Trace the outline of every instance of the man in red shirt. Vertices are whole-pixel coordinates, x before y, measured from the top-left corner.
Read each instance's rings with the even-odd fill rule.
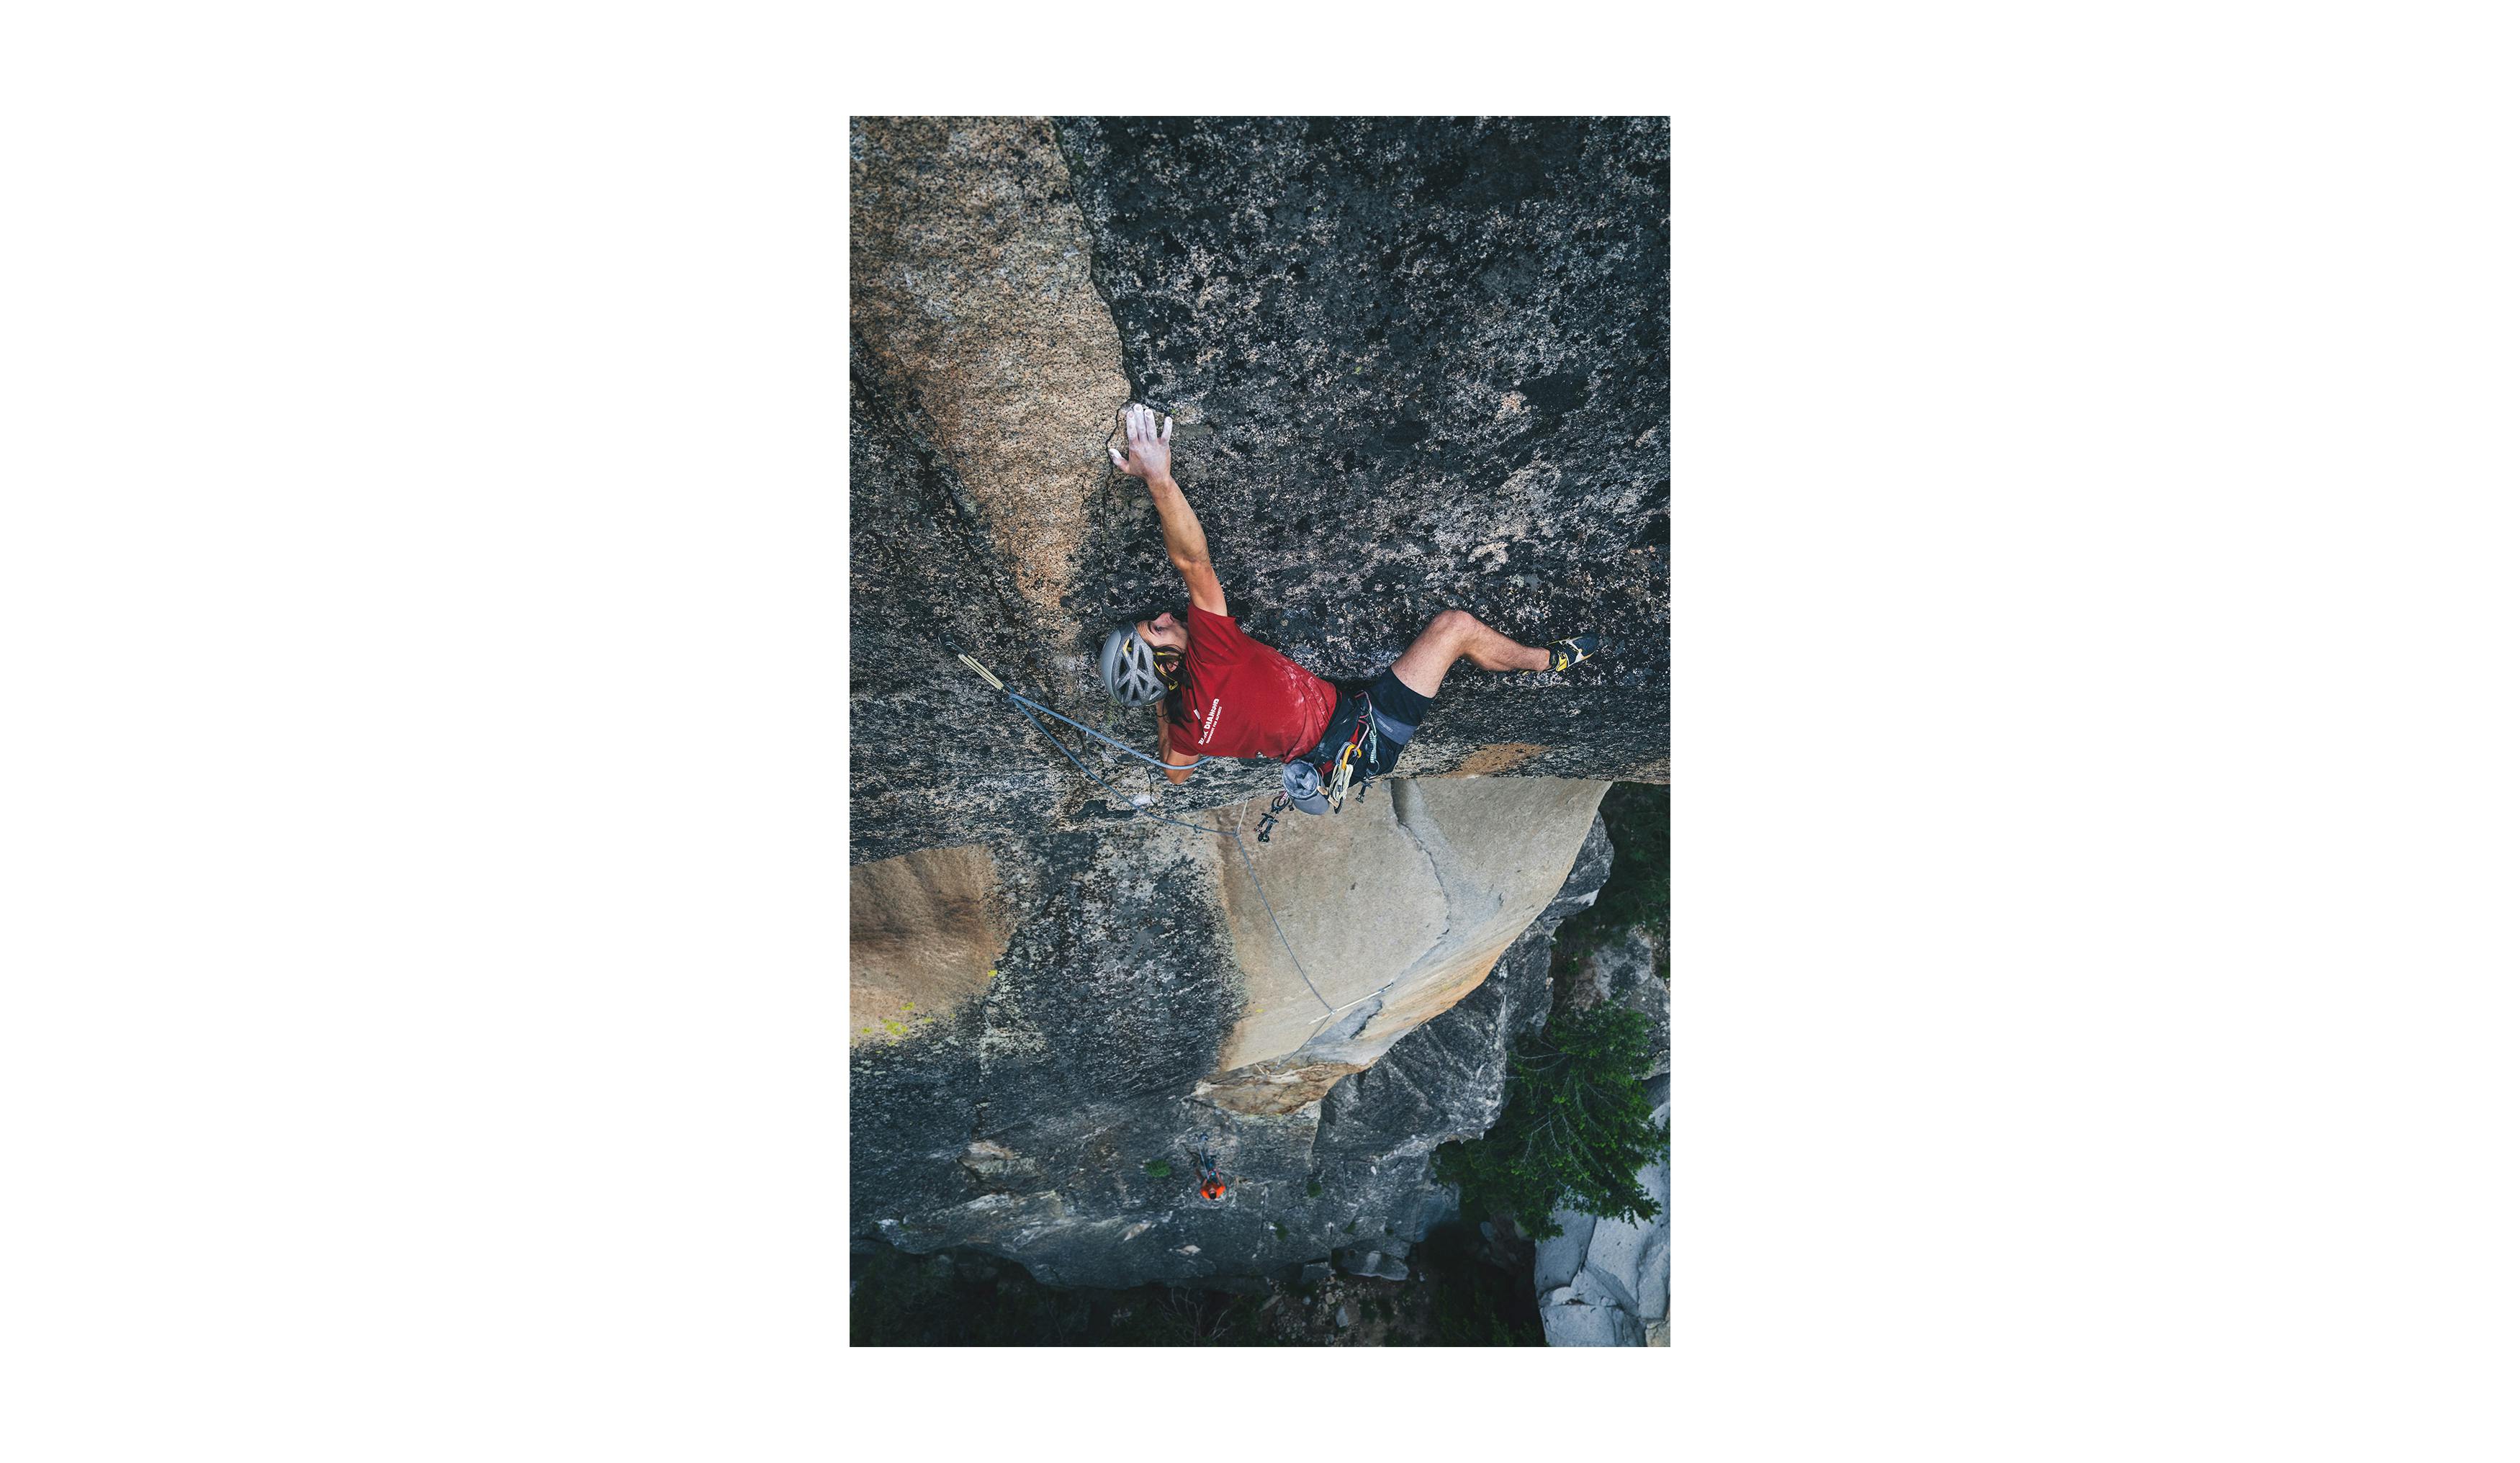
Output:
[[[1287,764],[1286,790],[1293,805],[1311,814],[1328,810],[1321,782],[1351,743],[1373,748],[1353,770],[1369,777],[1387,774],[1430,707],[1450,667],[1463,657],[1490,671],[1561,671],[1603,650],[1601,636],[1587,633],[1536,648],[1519,643],[1459,609],[1444,610],[1365,692],[1345,699],[1328,683],[1245,635],[1233,619],[1209,559],[1202,528],[1168,470],[1171,420],[1134,403],[1125,410],[1128,450],[1111,449],[1114,466],[1147,483],[1161,522],[1167,553],[1190,592],[1186,620],[1168,613],[1112,631],[1103,643],[1100,664],[1106,690],[1127,705],[1143,705],[1167,694],[1172,698],[1158,729],[1158,755],[1168,764],[1190,764],[1201,756],[1273,758]],[[1186,770],[1166,774],[1175,783],[1188,780]]]

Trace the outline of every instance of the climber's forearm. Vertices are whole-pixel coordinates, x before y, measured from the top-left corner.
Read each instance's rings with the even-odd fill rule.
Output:
[[[1207,545],[1202,526],[1176,483],[1168,475],[1149,479],[1148,483],[1161,525],[1168,556],[1175,566],[1187,572],[1193,565],[1205,566],[1209,563]]]
[[[1148,476],[1148,482],[1162,525],[1168,558],[1182,575],[1192,605],[1210,613],[1224,616],[1230,610],[1210,560],[1204,532],[1180,490],[1168,474]]]
[[[1209,559],[1204,532],[1169,471],[1172,421],[1143,405],[1133,403],[1124,411],[1124,426],[1129,440],[1126,452],[1115,445],[1108,450],[1114,467],[1147,483],[1161,521],[1168,558],[1182,574],[1192,607],[1221,616],[1229,614],[1228,606]]]
[[[1159,714],[1158,721],[1157,746],[1159,759],[1169,764],[1174,761],[1171,743],[1171,720],[1169,715]],[[1185,783],[1192,774],[1187,766],[1177,771],[1168,771],[1166,775],[1169,780],[1176,784]]]

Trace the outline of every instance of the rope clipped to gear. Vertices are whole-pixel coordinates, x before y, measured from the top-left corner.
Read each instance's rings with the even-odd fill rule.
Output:
[[[1308,990],[1325,1009],[1325,1016],[1304,1039],[1308,1042],[1342,1007],[1333,1007],[1314,985],[1279,922],[1238,829],[1193,822],[1153,812],[1095,773],[1033,714],[1036,710],[1154,766],[1179,771],[1227,758],[1203,756],[1189,764],[1168,764],[1140,752],[1012,690],[969,654],[958,652],[958,658],[992,689],[1002,693],[1080,773],[1120,799],[1133,816],[1145,816],[1173,825],[1222,836],[1233,842],[1261,900],[1273,929]]]

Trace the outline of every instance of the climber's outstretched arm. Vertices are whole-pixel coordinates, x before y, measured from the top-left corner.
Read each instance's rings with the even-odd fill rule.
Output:
[[[1132,403],[1123,413],[1129,446],[1125,457],[1119,448],[1111,449],[1112,462],[1121,471],[1147,482],[1161,522],[1168,557],[1183,576],[1192,605],[1213,614],[1228,614],[1226,600],[1210,562],[1203,529],[1169,472],[1170,417],[1159,419],[1149,408]]]

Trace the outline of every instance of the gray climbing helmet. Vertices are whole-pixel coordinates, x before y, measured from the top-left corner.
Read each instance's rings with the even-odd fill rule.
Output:
[[[1153,651],[1130,625],[1112,631],[1103,642],[1100,657],[1101,677],[1108,694],[1123,705],[1133,707],[1150,704],[1163,696],[1166,688],[1157,668]]]

